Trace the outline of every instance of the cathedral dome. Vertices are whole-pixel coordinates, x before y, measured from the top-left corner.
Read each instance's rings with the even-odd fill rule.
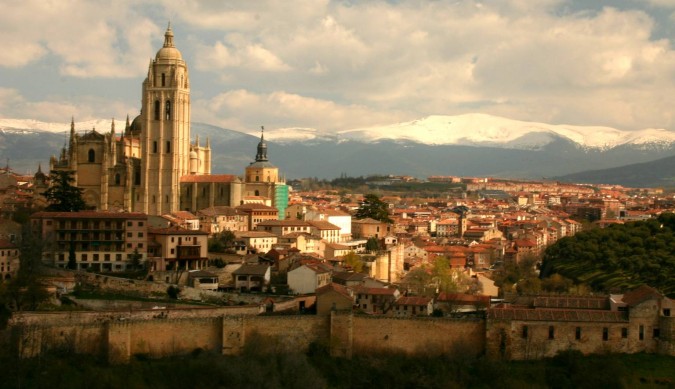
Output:
[[[136,135],[140,134],[142,131],[142,126],[141,121],[142,123],[141,115],[138,115],[132,122],[130,126],[129,127],[129,133]]]
[[[156,60],[182,60],[182,56],[179,50],[175,46],[173,42],[173,34],[170,24],[165,33],[165,39],[163,47],[157,52],[156,56]]]

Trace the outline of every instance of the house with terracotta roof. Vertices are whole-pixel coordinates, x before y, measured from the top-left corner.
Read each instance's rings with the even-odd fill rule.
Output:
[[[207,244],[208,234],[199,230],[189,230],[175,226],[164,228],[148,228],[148,265],[150,270],[156,273],[154,279],[177,283],[183,281],[179,272],[193,270],[201,270],[208,267],[208,242]],[[179,279],[172,279],[178,274]]]
[[[206,208],[197,212],[200,222],[200,228],[204,231],[210,234],[216,234],[225,231],[246,231],[248,228],[248,215],[243,212],[238,211],[237,208],[225,206],[216,206],[212,207]]]
[[[401,317],[424,316],[428,316],[432,314],[433,310],[433,299],[429,297],[415,296],[402,296],[396,300],[390,313],[392,316]]]
[[[279,212],[276,208],[269,206],[261,204],[243,204],[236,207],[236,210],[245,214],[248,216],[248,223],[247,230],[255,230],[258,223],[266,221],[275,220],[279,220]]]
[[[303,264],[287,273],[288,285],[293,292],[299,294],[305,294],[314,293],[317,289],[329,284],[331,280],[331,272],[324,266],[320,266],[316,264]]]
[[[262,253],[268,252],[278,241],[277,235],[266,231],[239,231],[235,233],[236,240],[240,241],[247,247],[249,252]]]
[[[235,289],[248,292],[253,291],[264,291],[271,279],[271,267],[266,264],[244,264],[232,273],[234,280]]]
[[[148,216],[142,213],[124,212],[82,211],[78,212],[36,212],[31,217],[31,227],[35,234],[40,237],[47,243],[42,254],[42,262],[60,268],[67,268],[69,260],[69,253],[74,249],[75,259],[75,266],[77,270],[84,270],[88,269],[105,272],[123,271],[130,267],[131,260],[136,254],[140,255],[140,262],[144,263],[147,257],[148,231]]]
[[[353,292],[348,288],[342,285],[334,283],[330,283],[317,289],[316,290],[317,315],[324,316],[328,315],[333,311],[351,311],[354,305],[354,299]]]
[[[374,288],[361,286],[357,286],[352,289],[355,296],[355,303],[358,308],[359,309],[366,313],[373,314],[386,314],[393,307],[395,302],[399,298],[400,293],[397,289],[391,288]]]

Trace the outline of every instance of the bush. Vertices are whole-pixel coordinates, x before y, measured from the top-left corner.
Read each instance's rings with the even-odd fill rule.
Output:
[[[177,286],[171,285],[167,288],[167,293],[170,299],[178,299],[178,297],[180,293],[181,289]]]

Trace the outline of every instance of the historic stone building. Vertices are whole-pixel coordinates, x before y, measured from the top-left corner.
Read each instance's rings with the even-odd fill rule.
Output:
[[[100,132],[95,129],[82,132],[76,131],[74,119],[71,124],[69,141],[58,158],[53,156],[50,161],[51,170],[68,170],[74,172],[75,185],[82,189],[86,203],[97,210],[140,212],[152,215],[161,215],[183,210],[194,211],[215,206],[237,206],[243,203],[246,196],[261,196],[271,205],[284,208],[288,197],[287,185],[279,176],[278,169],[267,160],[267,146],[262,135],[255,162],[246,168],[246,177],[244,181],[235,175],[211,174],[211,149],[209,139],[201,146],[198,137],[192,143],[190,127],[190,85],[188,68],[173,40],[174,36],[170,26],[166,31],[163,46],[150,62],[147,76],[142,85],[142,106],[140,115],[130,122],[128,117],[124,130],[117,134],[114,119],[108,132]]]

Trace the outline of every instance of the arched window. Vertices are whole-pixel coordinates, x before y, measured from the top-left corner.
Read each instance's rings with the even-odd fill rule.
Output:
[[[141,183],[141,176],[140,171],[136,171],[134,177],[134,181],[135,185],[140,185]]]
[[[115,185],[120,185],[121,181],[121,178],[119,173],[118,173],[116,174],[115,175]]]
[[[168,100],[166,101],[165,110],[165,118],[166,120],[170,120],[171,118],[171,104],[170,100]]]
[[[166,153],[170,153],[171,151],[171,143],[170,141],[166,141]]]
[[[95,151],[92,149],[91,148],[88,152],[88,162],[92,163],[95,162]]]
[[[160,103],[157,99],[154,104],[154,120],[160,120]]]
[[[164,87],[165,85],[165,73],[162,73],[161,76],[161,86]]]
[[[255,196],[259,196],[260,195],[259,190],[255,190],[254,194]]]
[[[255,181],[258,182],[259,180],[259,176],[255,176]]]

